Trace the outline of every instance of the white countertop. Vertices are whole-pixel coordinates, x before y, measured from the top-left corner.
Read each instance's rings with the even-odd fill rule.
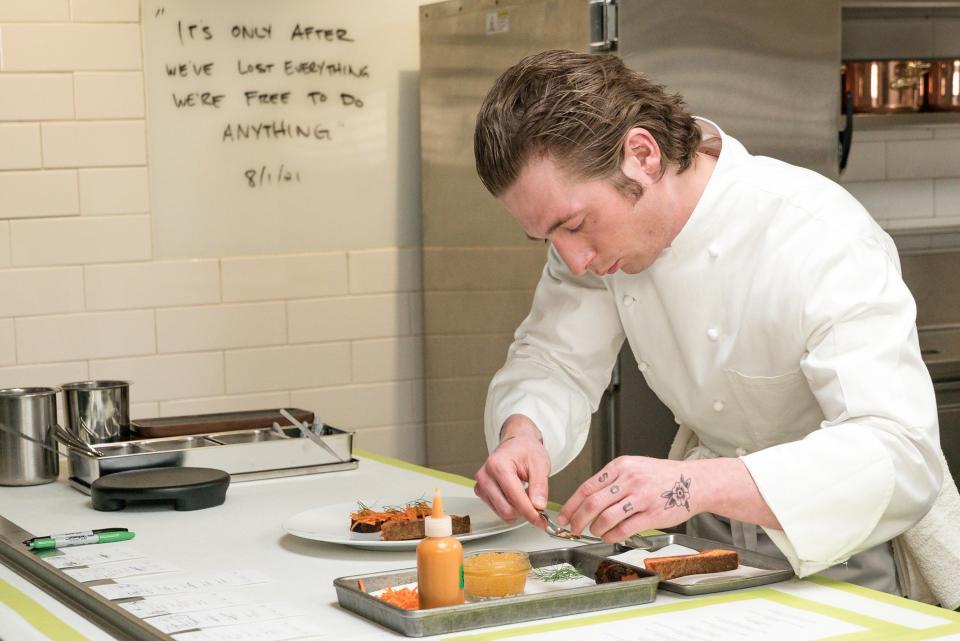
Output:
[[[34,487],[0,487],[0,514],[35,535],[105,527],[126,527],[137,533],[133,542],[109,545],[133,545],[150,559],[170,562],[184,571],[167,577],[215,573],[235,569],[258,570],[272,579],[271,583],[240,588],[259,601],[284,601],[300,607],[327,631],[330,639],[404,638],[338,607],[332,581],[335,577],[414,567],[414,551],[370,551],[302,539],[286,534],[280,526],[289,516],[325,504],[338,503],[376,494],[426,496],[438,485],[445,496],[474,496],[467,480],[376,457],[362,457],[358,470],[232,484],[222,507],[181,513],[165,508],[141,508],[116,512],[93,511],[89,497],[69,487],[64,480]],[[884,618],[889,623],[932,632],[942,627],[943,634],[923,638],[960,638],[960,616],[854,586],[795,580],[768,587],[859,615]],[[51,614],[92,641],[113,639],[6,568],[0,567],[0,595],[18,594],[37,602]],[[495,547],[532,551],[568,545],[526,525],[514,531],[463,544],[466,551]],[[680,597],[659,591],[655,602],[632,609],[690,602],[697,597]],[[0,610],[0,620],[13,622],[8,610]],[[942,613],[946,620],[934,618]],[[527,623],[509,627],[532,626]]]

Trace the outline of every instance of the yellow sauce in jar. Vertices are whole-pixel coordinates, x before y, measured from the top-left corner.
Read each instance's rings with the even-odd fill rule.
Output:
[[[523,593],[527,577],[531,569],[527,553],[519,551],[487,551],[473,554],[464,558],[464,587],[465,595],[468,599],[479,600],[519,595]]]

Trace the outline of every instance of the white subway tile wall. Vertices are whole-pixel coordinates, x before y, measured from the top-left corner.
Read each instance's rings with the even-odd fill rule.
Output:
[[[936,125],[923,127],[915,126],[896,129],[855,132],[848,166],[840,181],[867,209],[882,226],[892,232],[956,226],[960,220],[960,125]],[[927,238],[918,246],[906,247],[908,240],[899,243],[901,250],[930,248],[931,239]],[[948,239],[936,239],[943,246],[951,246]]]
[[[5,314],[11,316],[27,316],[79,312],[84,310],[84,290],[83,271],[81,267],[72,266],[68,267],[0,270],[0,296]]]
[[[200,414],[287,407],[291,406],[289,392],[284,391],[279,392],[200,398],[194,398],[183,400],[161,401],[157,409],[157,416],[180,416]]]
[[[144,103],[144,93],[142,72],[99,72],[79,73],[74,74],[76,115],[77,119],[110,119],[143,118],[145,110]]]
[[[285,344],[287,340],[287,322],[285,305],[281,302],[195,307],[185,307],[156,310],[158,349],[161,353],[170,352],[182,352],[219,349],[244,348]]]
[[[343,294],[347,293],[347,259],[345,253],[327,253],[311,255],[265,256],[221,259],[223,298],[224,302],[295,299]]]
[[[72,215],[79,214],[79,201],[76,170],[55,170],[51,171],[0,171],[0,219]]]
[[[193,396],[199,397],[220,395],[224,394],[224,371],[223,354],[219,352],[201,352],[197,353],[159,356],[154,355],[137,358],[120,358],[105,360],[91,360],[90,365],[90,377],[94,379],[121,379],[133,381],[130,391],[130,402],[161,401]]]
[[[74,117],[73,79],[71,74],[4,74],[0,71],[0,96],[4,96],[0,103],[0,121],[13,121],[26,120],[30,121],[70,119]],[[0,18],[0,37],[3,36],[2,16]]]
[[[11,265],[10,244],[10,223],[5,221],[0,221],[0,267],[5,267]]]
[[[0,367],[0,388],[23,387],[48,387],[70,382],[88,380],[88,365],[86,361],[69,362],[36,365],[21,365],[6,367]]]
[[[67,360],[85,360],[133,354],[152,354],[156,352],[154,312],[150,310],[91,313],[16,318],[16,330],[18,363],[37,363]]]
[[[195,260],[145,262],[105,265],[88,265],[84,267],[86,304],[88,309],[104,310],[111,309],[162,307],[180,305],[193,305],[219,303],[220,297],[218,262],[214,259],[199,259]]]
[[[150,219],[147,215],[70,218],[47,218],[36,220],[11,220],[11,241],[13,264],[25,266],[79,264],[101,262],[118,262],[149,259],[151,254]]]
[[[93,167],[142,165],[146,163],[146,134],[143,120],[131,121],[94,121],[41,123],[43,161],[45,167]]]
[[[9,365],[16,362],[16,352],[14,322],[10,319],[0,320],[0,365]]]
[[[9,22],[69,21],[70,17],[70,11],[69,0],[3,0],[0,4],[0,23]]]
[[[38,123],[0,124],[0,170],[15,169],[37,169],[41,167],[40,127]]]
[[[91,71],[121,71],[142,69],[140,28],[138,24],[76,23],[72,24],[4,23],[0,25],[0,72]]]
[[[71,20],[78,22],[138,22],[140,14],[140,0],[70,0],[71,12]]]
[[[141,213],[149,212],[148,172],[146,167],[120,167],[116,168],[78,169],[79,185],[80,213],[84,215]]]
[[[350,344],[345,342],[295,346],[225,351],[226,389],[227,394],[235,394],[341,385],[351,381]],[[367,410],[367,406],[359,405],[355,408],[358,414]],[[314,406],[304,406],[308,410]]]

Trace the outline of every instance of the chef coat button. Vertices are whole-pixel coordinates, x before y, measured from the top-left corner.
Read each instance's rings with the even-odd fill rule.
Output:
[[[642,361],[638,363],[639,371],[642,373],[646,373],[649,369],[649,364],[644,361]]]
[[[622,302],[625,307],[628,307],[632,305],[635,301],[634,297],[633,297],[629,295],[624,295],[622,299]]]
[[[747,450],[741,447],[737,447],[735,452],[738,457],[740,457],[744,456],[749,453],[748,452]]]
[[[713,258],[717,258],[720,253],[719,247],[715,244],[711,244],[708,248],[709,255]]]
[[[713,409],[718,412],[719,412],[723,411],[724,407],[724,402],[721,400],[715,400],[713,404]]]
[[[719,337],[719,331],[715,328],[709,328],[706,333],[707,337],[712,341],[717,341]]]

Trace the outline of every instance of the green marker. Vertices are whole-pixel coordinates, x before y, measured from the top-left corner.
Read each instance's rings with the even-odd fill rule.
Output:
[[[24,542],[30,549],[37,550],[49,549],[90,544],[116,542],[134,539],[135,533],[122,528],[108,528],[108,529],[60,534],[43,537],[36,537]]]

